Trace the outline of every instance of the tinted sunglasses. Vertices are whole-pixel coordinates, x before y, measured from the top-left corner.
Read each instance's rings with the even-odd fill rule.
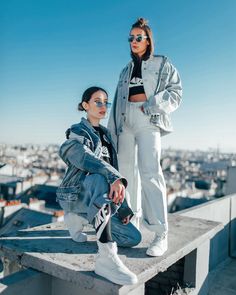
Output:
[[[107,101],[103,103],[104,102],[99,101],[95,101],[96,106],[100,108],[100,107],[105,106],[108,108],[111,106],[111,103],[107,102]]]
[[[135,39],[137,42],[140,42],[144,40],[144,39],[148,39],[148,36],[143,35],[139,35],[135,36],[134,35],[130,35],[128,38],[128,42],[132,43]]]

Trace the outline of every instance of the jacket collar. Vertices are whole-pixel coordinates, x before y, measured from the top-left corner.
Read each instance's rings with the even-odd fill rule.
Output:
[[[81,124],[85,126],[87,128],[92,132],[97,133],[95,134],[99,134],[97,130],[95,130],[91,124],[86,118],[82,117],[81,122]],[[109,130],[105,127],[103,125],[99,124],[99,126],[108,138],[111,140],[111,136]]]
[[[72,126],[73,130],[71,131],[77,134],[76,129],[79,129],[84,128],[88,131],[94,133],[100,140],[100,137],[99,132],[95,130],[91,124],[86,118],[82,117],[81,120],[81,122]],[[107,128],[102,125],[99,125],[99,126],[103,131],[108,138],[114,149],[116,150],[116,148],[112,139],[111,133],[110,132]]]
[[[81,124],[83,125],[91,131],[93,132],[97,132],[96,131],[91,124],[86,118],[82,117],[81,120]]]

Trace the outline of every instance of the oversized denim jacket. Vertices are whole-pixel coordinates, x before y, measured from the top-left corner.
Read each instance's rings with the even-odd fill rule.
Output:
[[[178,73],[174,66],[170,62],[167,57],[158,55],[156,56],[151,56],[147,61],[142,61],[142,65],[141,69],[144,88],[145,93],[147,97],[147,101],[143,103],[144,113],[150,117],[150,123],[159,127],[161,131],[161,135],[167,134],[173,131],[170,115],[170,113],[177,109],[181,103],[182,89],[181,81]],[[133,62],[131,60],[121,72],[118,83],[109,119],[108,124],[108,128],[112,134],[112,138],[115,143],[117,148],[118,137],[122,130],[126,114],[126,109],[129,93],[129,83],[133,68]]]
[[[112,157],[113,166],[112,166],[101,158],[102,150],[102,145],[99,134],[85,118],[82,118],[80,123],[72,125],[70,129],[66,131],[69,138],[61,146],[59,150],[59,154],[62,159],[67,165],[67,169],[64,177],[60,185],[57,190],[57,201],[61,200],[70,202],[78,199],[79,198],[83,199],[84,190],[83,187],[83,181],[87,175],[94,173],[103,175],[109,184],[114,183],[117,179],[121,179],[125,186],[127,186],[127,181],[118,171],[118,163],[116,150],[109,131],[104,126],[100,125],[107,139],[112,145]],[[131,213],[132,216],[132,210],[128,206],[125,200],[122,205],[123,208],[130,209],[125,211],[123,218]]]

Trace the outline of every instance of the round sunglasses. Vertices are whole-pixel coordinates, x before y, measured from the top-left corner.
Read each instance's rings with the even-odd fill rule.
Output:
[[[103,103],[103,102],[100,101],[96,101],[94,102],[97,107],[101,108],[102,106],[106,106],[108,109],[111,105],[111,103],[107,102],[107,101]]]
[[[137,42],[140,42],[144,40],[144,39],[148,39],[148,36],[143,35],[139,35],[135,36],[134,35],[130,35],[128,38],[128,42],[132,43],[135,39]]]

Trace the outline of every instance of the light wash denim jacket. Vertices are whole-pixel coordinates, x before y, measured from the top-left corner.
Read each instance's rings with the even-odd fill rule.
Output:
[[[100,126],[104,132],[106,138],[112,145],[112,160],[113,166],[112,166],[101,158],[102,150],[102,145],[99,134],[85,118],[82,118],[80,123],[72,125],[70,129],[66,131],[69,138],[61,146],[59,150],[59,154],[62,159],[67,165],[67,169],[64,177],[60,185],[57,190],[57,201],[61,200],[70,202],[78,199],[79,198],[83,199],[84,190],[83,187],[83,182],[86,176],[90,174],[100,174],[104,176],[109,184],[114,183],[117,179],[121,179],[126,188],[127,184],[127,180],[118,172],[118,165],[117,154],[114,143],[112,141],[111,135],[107,128],[101,125]],[[126,208],[125,212],[121,210],[120,215],[124,214],[123,218],[130,214],[132,215],[132,211],[125,200],[121,207]]]
[[[147,101],[143,103],[144,113],[150,117],[150,123],[160,127],[161,135],[167,134],[173,131],[170,115],[170,113],[177,109],[181,103],[182,91],[181,81],[178,73],[174,66],[170,62],[167,57],[158,55],[156,56],[152,56],[146,61],[143,60],[141,69],[144,88],[145,93],[147,97]],[[126,109],[129,93],[129,84],[134,64],[131,60],[121,72],[118,83],[109,119],[108,124],[108,128],[112,134],[112,138],[117,148],[118,137],[122,130],[126,114]]]

